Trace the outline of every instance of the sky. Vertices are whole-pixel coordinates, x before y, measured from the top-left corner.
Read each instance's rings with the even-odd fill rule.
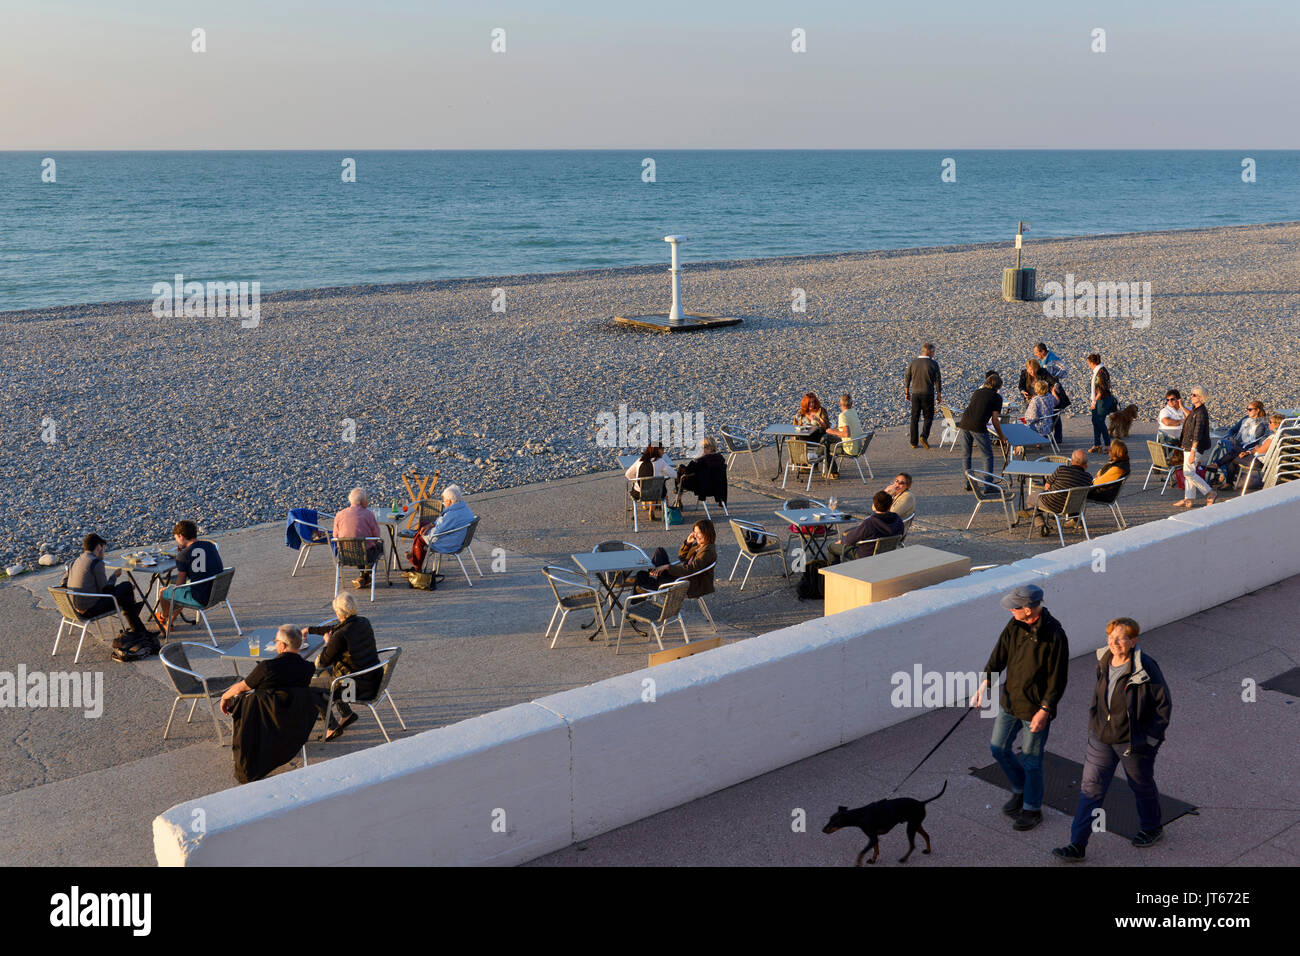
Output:
[[[0,150],[259,148],[328,149],[786,148],[1295,149],[1300,143],[1300,2],[1289,0],[1094,2],[932,0],[912,3],[626,0],[544,2],[340,0],[0,0]],[[193,29],[205,30],[206,53],[192,52]],[[806,31],[806,53],[791,50],[794,29]],[[492,52],[492,30],[504,29],[505,52]],[[1105,30],[1105,52],[1093,52],[1095,29]]]

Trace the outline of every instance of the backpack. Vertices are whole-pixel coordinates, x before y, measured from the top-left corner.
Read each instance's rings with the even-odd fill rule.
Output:
[[[113,642],[111,659],[117,662],[131,662],[141,660],[158,653],[161,648],[161,643],[158,637],[152,634],[135,634],[122,630]]]
[[[1052,390],[1057,400],[1057,408],[1058,412],[1063,411],[1072,405],[1072,402],[1058,378]]]
[[[799,600],[824,600],[824,576],[819,573],[820,569],[827,566],[828,562],[821,560],[815,560],[806,565],[796,589]]]
[[[413,569],[417,570],[422,567],[428,551],[428,544],[424,537],[436,521],[427,519],[419,524],[411,549],[408,553],[408,558]]]

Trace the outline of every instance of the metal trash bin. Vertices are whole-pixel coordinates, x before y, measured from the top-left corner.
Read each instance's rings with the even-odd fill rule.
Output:
[[[1004,301],[1034,301],[1036,297],[1036,268],[1006,268],[1003,273],[1002,294]]]

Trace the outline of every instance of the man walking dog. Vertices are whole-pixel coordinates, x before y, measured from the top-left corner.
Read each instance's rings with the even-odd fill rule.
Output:
[[[1136,798],[1140,830],[1131,843],[1138,848],[1150,847],[1163,836],[1158,792],[1154,779],[1154,760],[1170,722],[1171,698],[1167,684],[1155,660],[1137,648],[1140,626],[1134,619],[1123,617],[1110,621],[1106,629],[1108,646],[1097,650],[1096,684],[1090,710],[1089,733],[1077,807],[1071,830],[1071,843],[1052,851],[1055,857],[1072,861],[1083,860],[1096,809],[1101,807],[1118,763],[1122,763],[1130,787]]]
[[[1022,585],[1001,598],[1001,606],[1011,611],[1012,619],[1006,624],[986,665],[984,680],[972,699],[971,707],[979,707],[990,684],[990,676],[1005,671],[1000,698],[1000,708],[992,729],[991,753],[1011,783],[1012,797],[1001,809],[1014,819],[1013,828],[1024,832],[1041,824],[1044,786],[1042,760],[1049,727],[1067,685],[1069,653],[1067,636],[1060,624],[1043,605],[1044,591],[1036,585]],[[1021,731],[1021,759],[1017,759],[1011,747],[1017,730]]]

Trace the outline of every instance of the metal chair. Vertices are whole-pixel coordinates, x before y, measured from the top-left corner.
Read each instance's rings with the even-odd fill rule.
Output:
[[[728,580],[733,580],[741,558],[748,559],[747,571],[739,588],[743,590],[755,562],[759,557],[770,556],[779,558],[783,571],[783,576],[788,577],[789,571],[783,548],[779,544],[780,536],[773,532],[768,531],[759,524],[732,518],[729,522],[739,547],[739,552]],[[755,546],[746,540],[745,532],[761,537],[760,545]]]
[[[208,677],[192,669],[186,651],[188,647],[210,650],[207,646],[199,643],[181,641],[164,645],[158,654],[176,693],[162,739],[167,740],[177,705],[183,700],[192,701],[187,723],[191,722],[197,703],[205,699],[213,720],[219,746],[225,746],[225,740],[213,697],[219,697],[241,679],[238,675],[223,677]]]
[[[649,625],[659,646],[663,650],[662,637],[668,626],[675,623],[681,627],[685,642],[689,644],[689,637],[682,615],[682,608],[690,585],[683,579],[679,579],[654,591],[631,596],[625,599],[616,646],[616,655],[620,653],[622,635],[624,626],[628,620]],[[642,612],[632,609],[647,603],[659,613],[655,614]]]
[[[1044,416],[1025,420],[1025,425],[1040,435],[1042,441],[1033,443],[1034,448],[1044,444],[1049,445],[1055,455],[1059,455],[1061,449],[1055,438],[1055,426],[1062,413],[1058,410]],[[1047,429],[1046,433],[1034,423],[1047,423]]]
[[[901,545],[904,535],[896,535],[864,540],[856,543],[846,550],[843,555],[843,560],[847,561],[874,556],[898,549]]]
[[[946,404],[940,403],[939,408],[944,421],[944,427],[940,439],[939,446],[941,450],[947,444],[955,450],[956,442],[959,435],[959,431],[955,417],[951,409]]]
[[[832,458],[837,460],[842,458],[854,461],[858,468],[860,476],[865,485],[867,476],[862,473],[862,460],[867,462],[867,474],[874,478],[874,474],[866,454],[869,445],[876,432],[872,431],[859,436],[855,438],[843,439],[831,446],[830,453]],[[846,450],[850,446],[856,446],[855,452],[851,454]]]
[[[814,469],[818,467],[824,467],[826,460],[825,448],[819,443],[808,442],[796,439],[791,439],[786,442],[787,460],[782,483],[782,490],[786,487],[788,476],[791,470],[795,470],[796,478],[801,470],[808,470],[808,479],[805,490],[809,490]]]
[[[1163,495],[1177,468],[1172,459],[1172,453],[1178,450],[1160,442],[1148,440],[1146,443],[1151,457],[1151,463],[1142,490],[1146,490],[1152,475],[1165,474],[1165,479],[1159,494]]]
[[[590,609],[594,611],[599,628],[608,641],[608,633],[605,627],[603,602],[598,588],[564,568],[553,566],[546,566],[541,569],[555,595],[556,605],[543,638],[551,637],[551,628],[556,628],[549,648],[554,650],[568,613],[575,610]],[[561,588],[569,588],[569,593],[561,594]],[[556,626],[557,615],[560,620]]]
[[[695,598],[703,614],[708,621],[713,632],[717,632],[717,627],[705,602],[703,594],[699,597]],[[679,582],[687,582],[691,579],[714,570],[716,566],[716,560],[715,562],[690,574],[682,576],[676,579],[674,583]],[[704,593],[714,593],[711,586],[710,590]]]
[[[917,512],[913,511],[913,513],[902,519],[904,529],[901,537],[902,539],[899,544],[899,548],[903,548],[906,543],[907,536],[911,529],[914,520]]]
[[[429,499],[421,499],[417,504],[417,509],[407,523],[414,523],[414,527],[403,528],[397,531],[398,537],[410,540],[417,536],[419,527],[427,522],[434,521],[442,514],[444,507],[441,500]]]
[[[80,653],[89,625],[96,624],[98,632],[103,633],[98,624],[108,618],[116,616],[121,622],[123,630],[128,630],[126,621],[114,597],[110,594],[104,593],[76,591],[66,587],[51,587],[47,589],[62,617],[51,655],[55,655],[66,626],[70,635],[75,630],[80,629],[81,633],[74,656],[74,663],[78,662]],[[95,615],[84,615],[76,609],[74,598],[84,598],[97,601],[107,598],[111,603],[111,608]]]
[[[1051,515],[1055,521],[1061,546],[1065,547],[1062,519],[1078,519],[1086,539],[1090,540],[1090,534],[1086,522],[1085,511],[1089,493],[1094,486],[1084,485],[1060,491],[1047,491],[1041,494],[1035,503],[1033,518],[1040,514]],[[1027,537],[1031,537],[1035,529],[1033,519],[1029,523],[1030,528]]]
[[[335,596],[338,595],[342,567],[346,566],[368,572],[370,577],[370,599],[373,603],[378,558],[378,554],[372,557],[365,546],[370,542],[382,542],[381,538],[372,536],[363,538],[333,538],[336,569]]]
[[[311,548],[329,544],[331,531],[320,524],[302,519],[294,519],[294,525],[300,541],[297,559],[291,573],[291,577],[296,576],[297,571],[305,567]],[[318,521],[323,518],[333,518],[329,513],[319,513]]]
[[[632,513],[634,525],[634,532],[639,532],[639,519],[638,506],[644,504],[654,505],[658,504],[663,512],[664,529],[668,530],[667,503],[667,479],[663,477],[641,477],[628,480],[628,498],[632,503]]]
[[[434,555],[434,574],[439,572],[442,558],[444,554],[455,556],[470,587],[474,586],[461,557],[464,552],[469,554],[478,574],[482,577],[483,573],[471,548],[472,540],[481,519],[477,517],[467,524],[430,535],[430,545],[426,558],[430,555]],[[447,552],[436,551],[432,540],[465,530],[465,536],[459,547],[455,551]]]
[[[1007,477],[973,469],[965,474],[977,502],[966,527],[967,531],[984,503],[998,502],[1002,505],[1010,531],[1014,527],[1013,506],[1014,493]]]
[[[237,634],[242,634],[242,630],[231,605],[228,600],[228,593],[233,580],[235,568],[229,567],[218,573],[205,578],[189,581],[182,585],[172,585],[163,590],[162,597],[169,601],[172,608],[189,608],[197,612],[197,617],[202,620],[213,646],[216,647],[216,641],[206,612],[220,607],[224,605],[230,614]],[[194,597],[192,588],[205,583],[212,584],[206,601],[201,601]],[[165,631],[165,637],[169,640],[173,616],[168,613]]]
[[[761,435],[741,426],[723,426],[720,430],[720,435],[728,452],[726,463],[730,471],[737,456],[744,454],[750,455],[756,476],[761,478],[757,462],[757,454],[766,444]]]
[[[340,688],[350,681],[355,689],[355,679],[364,675],[383,670],[381,680],[373,696],[365,699],[359,698],[342,701],[349,704],[365,704],[370,710],[378,723],[386,742],[392,742],[375,706],[387,699],[404,732],[408,729],[396,706],[395,701],[388,688],[401,653],[401,647],[386,647],[376,649],[381,661],[377,664],[336,678],[331,681],[325,712],[322,718],[327,732],[330,718],[338,702],[335,698],[335,689]]]
[[[1127,529],[1127,523],[1119,506],[1119,496],[1127,476],[1100,484],[1094,484],[1088,496],[1088,500],[1108,507],[1117,524],[1119,530]]]

